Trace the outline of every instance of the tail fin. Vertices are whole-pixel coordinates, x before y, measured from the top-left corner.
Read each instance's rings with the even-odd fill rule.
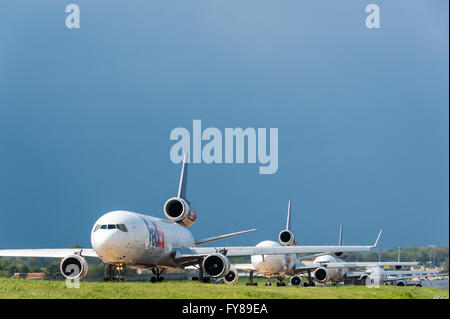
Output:
[[[341,246],[343,245],[343,224],[341,221],[340,225],[339,240],[339,241],[338,245]]]
[[[187,179],[188,159],[188,155],[186,152],[184,155],[181,173],[180,178],[178,193],[178,197],[184,199],[186,199],[186,189]]]
[[[286,226],[286,230],[290,230],[290,218],[291,204],[291,200],[289,200],[288,205],[288,210],[287,219]]]

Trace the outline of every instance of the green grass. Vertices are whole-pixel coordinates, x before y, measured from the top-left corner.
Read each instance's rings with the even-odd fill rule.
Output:
[[[245,286],[241,282],[237,285],[233,286],[222,284],[204,284],[199,282],[183,281],[171,281],[159,283],[141,282],[80,282],[80,289],[72,288],[67,288],[64,281],[50,281],[0,278],[0,298],[27,299],[33,298],[44,299],[74,298],[103,299],[115,298],[120,299],[125,298],[142,299],[140,298],[155,299],[164,298],[187,299],[212,298],[227,299],[240,298],[249,299],[253,298],[296,299],[403,299],[429,299],[439,295],[449,298],[448,291],[439,289],[412,287],[383,286],[379,288],[368,288],[363,286],[309,287],[285,287]]]

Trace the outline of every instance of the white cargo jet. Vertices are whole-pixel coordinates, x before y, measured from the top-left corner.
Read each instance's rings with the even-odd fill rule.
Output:
[[[253,281],[253,276],[255,273],[264,275],[267,279],[266,285],[271,285],[270,278],[278,278],[277,286],[285,286],[284,279],[290,276],[290,281],[293,286],[299,286],[302,281],[301,277],[306,275],[307,279],[303,286],[315,286],[314,281],[322,283],[327,282],[331,282],[335,283],[340,282],[349,274],[349,269],[365,267],[399,266],[416,265],[419,263],[413,262],[346,262],[339,257],[343,255],[344,250],[339,250],[306,256],[299,256],[296,254],[274,255],[251,255],[251,264],[232,264],[230,272],[224,278],[224,282],[228,284],[234,284],[238,279],[238,272],[245,272],[250,273],[248,285],[257,285]],[[259,243],[255,247],[276,247],[289,246],[294,247],[297,243],[293,233],[290,228],[291,202],[289,200],[286,229],[281,231],[278,236],[279,242],[267,240]],[[342,236],[342,226],[341,224],[339,239],[339,247],[343,247]],[[382,232],[381,230],[373,247],[376,247]],[[304,260],[316,257],[313,262],[307,262]]]
[[[185,154],[179,184],[178,195],[167,200],[164,206],[164,213],[167,219],[163,219],[127,211],[112,211],[100,217],[93,226],[91,234],[92,249],[34,249],[0,250],[0,256],[11,257],[48,257],[61,258],[60,269],[64,277],[73,280],[85,278],[89,267],[84,257],[99,257],[108,267],[108,274],[107,280],[113,279],[115,270],[119,272],[126,267],[135,268],[151,268],[156,275],[151,281],[162,281],[161,272],[167,269],[182,268],[198,264],[201,279],[208,281],[210,277],[219,278],[229,275],[230,267],[229,256],[258,256],[264,260],[264,256],[282,255],[284,260],[285,254],[308,253],[339,252],[344,251],[368,251],[375,246],[295,246],[265,245],[233,247],[197,247],[201,244],[245,233],[253,230],[245,231],[197,240],[188,229],[196,220],[197,216],[186,197],[187,161],[187,154]],[[203,272],[208,276],[203,278]]]

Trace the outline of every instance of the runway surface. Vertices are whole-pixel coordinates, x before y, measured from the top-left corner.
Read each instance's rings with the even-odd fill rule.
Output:
[[[434,288],[449,290],[449,280],[430,280],[428,281],[423,281],[422,283],[423,287]]]

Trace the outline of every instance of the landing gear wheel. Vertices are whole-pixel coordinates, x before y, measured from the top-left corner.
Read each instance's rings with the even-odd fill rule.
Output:
[[[303,285],[304,287],[308,287],[309,285],[306,281]]]
[[[312,281],[310,284],[309,282],[309,286],[314,287],[315,285],[314,281],[313,283]]]
[[[151,277],[151,281],[150,279],[151,283],[155,283],[157,281],[156,277]]]
[[[162,282],[164,279],[164,277],[163,276],[159,276],[157,279],[158,282]]]
[[[209,277],[205,277],[202,279],[203,283],[211,283],[211,279]]]
[[[193,281],[197,281],[200,279],[198,277],[194,276],[190,279]]]
[[[270,282],[266,282],[266,286],[271,286],[271,283]]]

